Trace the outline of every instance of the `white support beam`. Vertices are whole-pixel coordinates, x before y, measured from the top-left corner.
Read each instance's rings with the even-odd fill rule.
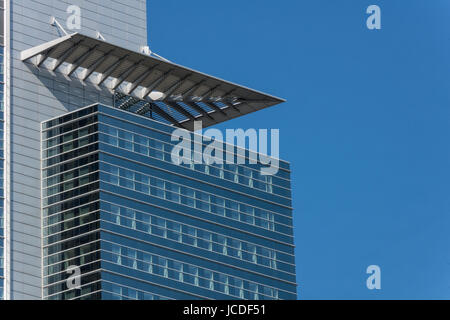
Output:
[[[141,66],[144,60],[140,60],[132,66],[126,70],[117,78],[115,83],[113,87],[113,90],[116,90],[125,80],[129,76]]]
[[[171,72],[173,72],[173,69],[172,69],[164,73],[148,87],[146,88],[145,89],[143,95],[142,94],[142,99],[144,99],[154,90],[164,81]]]
[[[65,42],[70,39],[74,36],[76,35],[76,33],[74,34],[65,36],[49,42],[43,44],[23,51],[21,52],[20,57],[21,61],[25,61],[30,59],[49,50],[50,49],[60,44]]]
[[[196,90],[197,90],[207,81],[203,80],[195,84],[188,89],[184,92],[181,95],[182,99],[187,100],[187,97],[194,94]]]
[[[78,58],[73,64],[68,67],[66,75],[70,77],[80,66],[82,64],[87,60],[88,60],[98,47],[98,45],[95,45],[95,46],[91,48]]]
[[[84,75],[81,80],[84,81],[85,81],[95,72],[97,67],[98,67],[113,53],[115,49],[112,49],[106,53],[101,57],[92,63],[86,70]]]
[[[178,81],[173,85],[166,91],[165,90],[164,94],[166,97],[170,97],[176,90],[180,88],[187,79],[192,76],[192,74],[188,74],[188,75],[184,77]]]
[[[81,41],[76,42],[61,54],[57,57],[53,67],[51,69],[53,72],[57,70],[66,60],[66,59],[70,57],[81,42],[83,42],[83,40],[79,40]]]
[[[98,82],[97,83],[98,86],[102,85],[105,80],[109,77],[111,76],[111,74],[115,72],[126,60],[129,56],[127,55],[125,55],[118,60],[112,65],[103,73],[101,74]]]

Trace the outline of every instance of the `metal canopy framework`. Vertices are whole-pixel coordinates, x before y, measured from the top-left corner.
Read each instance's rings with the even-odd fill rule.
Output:
[[[38,67],[44,67],[54,72],[58,71],[70,77],[76,77],[82,81],[88,81],[98,86],[105,85],[115,94],[115,101],[121,100],[116,106],[142,115],[156,115],[161,120],[172,125],[190,130],[194,128],[194,121],[203,121],[203,127],[207,127],[284,102],[284,100],[192,70],[182,66],[150,56],[116,46],[98,39],[75,33],[57,39],[21,52],[21,60],[32,62]]]

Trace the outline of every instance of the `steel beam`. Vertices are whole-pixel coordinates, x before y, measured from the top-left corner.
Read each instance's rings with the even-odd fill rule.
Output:
[[[95,71],[97,67],[101,65],[115,50],[116,49],[112,49],[106,53],[101,57],[95,61],[89,66],[86,69],[86,73],[82,79],[80,80],[85,81],[95,72]]]
[[[107,78],[119,68],[129,56],[130,55],[125,55],[118,60],[109,67],[107,69],[104,73],[102,73],[99,80],[97,84],[99,86],[101,86]]]
[[[117,79],[117,81],[113,88],[113,90],[115,90],[125,81],[127,77],[133,73],[137,68],[139,68],[144,60],[140,60],[121,74]]]
[[[128,90],[127,94],[131,94],[148,78],[159,64],[156,65],[150,68],[141,74],[136,80],[132,82],[131,88]]]
[[[84,40],[79,40],[81,41],[76,42],[56,58],[55,57],[56,61],[55,64],[51,70],[52,71],[54,72],[55,71],[60,67],[71,54],[73,54],[73,50]]]
[[[70,77],[80,66],[82,64],[93,54],[98,47],[100,45],[95,45],[95,46],[89,49],[74,62],[68,69],[67,76],[69,76]]]

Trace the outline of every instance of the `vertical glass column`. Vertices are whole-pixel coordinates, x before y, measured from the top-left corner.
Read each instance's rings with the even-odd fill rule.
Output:
[[[4,144],[4,124],[5,120],[4,115],[4,90],[5,86],[4,67],[4,26],[5,18],[4,20],[5,11],[4,0],[0,0],[0,299],[3,299],[4,295],[4,270],[5,262],[4,260],[5,254],[4,250],[5,246],[4,213]]]
[[[43,231],[43,300],[98,299],[100,295],[100,247],[99,230],[100,226],[99,217],[99,181],[97,145],[98,135],[97,115],[93,114],[96,109],[91,108],[43,123],[42,128],[42,201],[43,219],[42,223]],[[81,289],[73,288],[67,285],[67,269],[79,269],[81,276]]]

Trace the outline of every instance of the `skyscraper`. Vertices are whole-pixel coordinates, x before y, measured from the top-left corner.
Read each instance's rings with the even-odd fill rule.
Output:
[[[296,293],[289,163],[281,161],[278,173],[273,176],[261,175],[256,165],[176,165],[168,158],[174,145],[169,135],[177,128],[193,131],[195,121],[202,121],[206,127],[280,103],[281,99],[188,69],[152,55],[147,46],[145,0],[77,1],[53,1],[49,4],[35,0],[4,0],[1,84],[3,129],[1,133],[2,212],[0,222],[1,252],[0,285],[5,299],[187,299],[296,299]],[[73,267],[81,270],[81,288],[68,286],[67,279]]]

